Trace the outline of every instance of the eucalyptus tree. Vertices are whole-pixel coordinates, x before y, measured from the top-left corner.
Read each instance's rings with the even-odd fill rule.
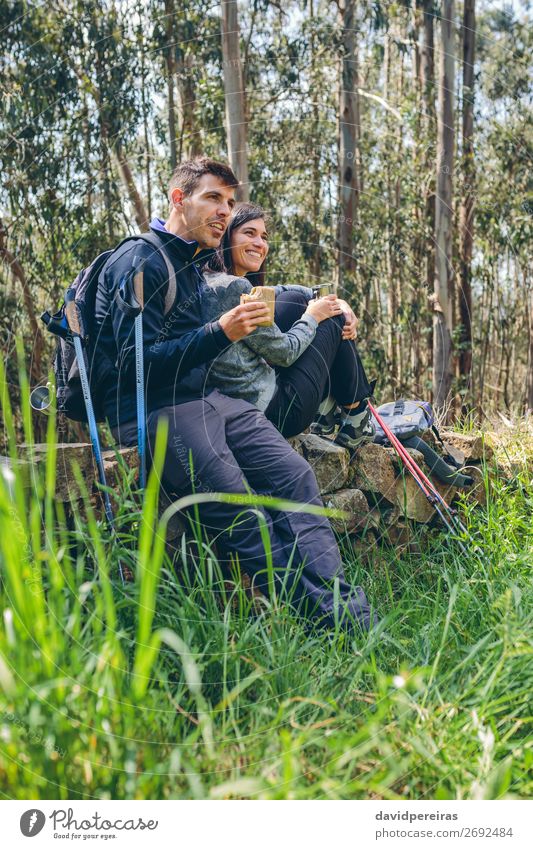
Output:
[[[443,0],[440,25],[439,101],[437,139],[437,183],[435,229],[436,254],[433,311],[433,398],[436,408],[443,410],[448,401],[451,387],[451,351],[453,322],[452,307],[453,269],[453,191],[454,145],[455,140],[454,125],[455,50],[454,26],[455,5],[453,0]]]
[[[78,146],[72,135],[72,116],[78,105],[75,76],[61,57],[69,26],[63,16],[43,8],[20,3],[2,4],[0,16],[4,50],[0,56],[0,68],[5,105],[0,115],[0,167],[3,175],[0,197],[2,278],[11,274],[20,288],[23,308],[10,309],[9,337],[3,341],[5,348],[10,348],[12,331],[32,334],[29,348],[33,353],[30,366],[32,381],[41,376],[44,341],[37,318],[40,304],[38,287],[52,280],[61,266],[70,226],[75,225],[67,195],[73,191],[73,175],[81,164]]]
[[[332,281],[340,272],[343,292],[361,314],[361,350],[370,371],[381,376],[380,394],[429,393],[432,385],[433,322],[428,295],[444,281],[443,313],[436,311],[436,339],[449,341],[440,324],[458,341],[459,366],[468,379],[467,314],[472,316],[471,375],[478,407],[532,403],[533,311],[527,252],[532,230],[528,179],[532,136],[527,67],[532,45],[524,11],[476,5],[475,75],[471,22],[474,0],[463,4],[463,64],[442,89],[437,110],[434,53],[451,54],[442,43],[451,3],[421,0],[369,4],[366,0],[288,0],[283,4],[262,0],[239,4],[239,40],[225,59],[221,32],[221,9],[207,0],[73,0],[56,0],[49,6],[14,1],[0,7],[5,47],[0,67],[5,94],[0,126],[3,136],[0,160],[4,177],[0,195],[1,308],[14,319],[2,324],[5,351],[12,343],[12,331],[21,332],[38,355],[39,309],[55,302],[78,268],[132,229],[146,227],[151,211],[163,203],[171,163],[199,152],[225,158],[227,151],[225,73],[241,66],[240,107],[247,130],[248,173],[252,197],[265,205],[273,218],[269,273],[273,282]],[[453,124],[450,91],[459,88],[462,74],[462,131],[456,154],[446,133]],[[450,317],[452,242],[456,247],[457,322],[454,329]],[[450,379],[449,360],[437,350],[436,370]],[[450,183],[454,166],[459,175],[452,199]],[[471,218],[474,204],[476,241],[472,244]],[[434,211],[437,175],[439,203],[437,222]],[[434,167],[438,134],[439,171]],[[474,149],[479,166],[472,174]]]
[[[464,0],[462,33],[463,47],[462,100],[461,196],[460,217],[460,259],[458,296],[460,328],[459,333],[459,374],[463,379],[465,395],[470,380],[472,365],[472,293],[471,288],[474,220],[475,176],[474,149],[474,71],[475,49],[475,0]]]
[[[357,15],[357,0],[339,0],[339,23],[341,31],[341,47],[339,101],[339,190],[338,243],[339,249],[338,272],[339,283],[342,288],[355,271],[356,263],[353,251],[353,234],[357,221],[360,193],[360,176],[361,164],[360,141],[360,115],[358,53],[359,29]]]
[[[533,30],[527,17],[510,7],[499,9],[481,7],[477,16],[476,64],[480,67],[476,98],[476,148],[483,165],[476,174],[476,246],[473,265],[473,373],[476,406],[480,413],[497,404],[524,411],[529,405],[531,382],[531,292],[533,285],[531,274],[530,250],[533,234],[533,212],[531,170],[533,151],[533,114],[530,90],[530,58],[533,47]]]
[[[249,200],[248,160],[247,141],[248,136],[246,114],[246,97],[241,56],[240,31],[237,0],[221,0],[221,28],[224,88],[226,109],[226,130],[228,146],[228,157],[233,170],[239,180],[237,197],[241,200]]]
[[[148,10],[152,31],[153,51],[151,55],[154,66],[162,70],[167,95],[164,99],[165,116],[162,120],[157,110],[154,116],[157,139],[164,146],[166,171],[180,161],[204,153],[221,155],[225,141],[223,123],[223,92],[219,83],[222,66],[219,11],[207,0],[185,0],[179,3],[174,0],[165,0],[164,6],[157,0],[150,0]]]
[[[436,109],[435,96],[436,92],[435,75],[435,38],[436,0],[420,0],[423,16],[419,81],[423,110],[423,120],[422,124],[425,135],[423,163],[426,174],[423,184],[423,196],[425,200],[426,244],[426,284],[428,292],[433,292],[434,286],[435,264],[435,247],[434,243],[435,221],[435,180],[432,155],[435,147],[436,135]]]

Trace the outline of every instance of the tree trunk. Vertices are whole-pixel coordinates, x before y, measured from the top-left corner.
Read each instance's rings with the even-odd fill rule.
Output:
[[[145,232],[149,230],[149,217],[144,205],[143,200],[138,190],[130,167],[127,158],[118,144],[117,145],[114,154],[120,176],[128,193],[129,199],[133,206],[135,213],[135,220],[141,232]]]
[[[454,0],[442,0],[441,38],[437,143],[437,188],[435,218],[435,237],[436,247],[433,332],[433,398],[436,409],[443,410],[448,400],[451,386],[451,340],[452,322],[451,295],[453,280],[452,254],[453,198],[454,115]]]
[[[228,147],[228,155],[231,166],[239,180],[238,196],[240,200],[249,200],[249,192],[247,144],[247,131],[245,97],[242,66],[240,54],[240,35],[238,19],[238,9],[236,0],[221,0],[221,24],[224,86],[226,111],[226,127]]]
[[[151,147],[148,126],[148,111],[146,97],[146,74],[145,51],[144,40],[141,35],[141,100],[143,123],[144,149],[143,157],[144,161],[144,169],[146,185],[146,191],[147,209],[148,217],[151,218],[152,210],[151,166]]]
[[[422,123],[426,137],[423,172],[423,187],[425,227],[426,236],[425,243],[425,270],[426,290],[428,295],[433,295],[435,282],[435,247],[434,243],[435,227],[435,186],[433,146],[436,134],[435,93],[434,27],[434,15],[433,0],[420,0],[423,11],[423,26],[420,68],[420,85],[424,119]],[[433,332],[431,318],[427,338],[427,365],[431,369],[433,357]]]
[[[484,397],[489,351],[493,345],[492,333],[492,329],[494,321],[494,311],[493,306],[495,290],[495,280],[497,280],[497,273],[494,268],[494,260],[492,260],[486,273],[485,285],[483,292],[483,297],[485,302],[482,316],[481,316],[479,337],[482,341],[477,359],[479,362],[479,378],[476,384],[478,397],[477,404],[477,409],[480,420],[485,414],[483,408]],[[491,257],[494,257],[496,253],[496,248],[491,238],[488,252]]]
[[[176,122],[175,89],[176,75],[176,51],[174,27],[174,17],[175,13],[174,0],[165,0],[166,38],[167,43],[165,54],[167,73],[167,102],[171,171],[177,166]]]
[[[460,259],[459,304],[460,334],[459,374],[466,390],[471,379],[472,361],[472,314],[471,269],[473,246],[474,202],[474,187],[475,173],[473,139],[474,71],[475,47],[475,0],[464,0],[463,31],[463,91],[462,128],[462,177],[463,181],[460,214]]]
[[[408,262],[405,249],[402,245],[402,239],[403,235],[400,222],[400,215],[402,203],[402,185],[401,180],[402,170],[401,166],[403,157],[403,123],[398,120],[396,130],[396,173],[394,187],[394,230],[395,252],[393,285],[396,290],[396,300],[399,307],[406,308],[406,296],[404,286],[405,267]],[[401,337],[402,331],[401,310],[395,319],[398,350],[397,363],[397,385],[400,391],[404,392],[406,378],[405,369],[405,364],[406,345],[401,345]],[[404,98],[404,60],[403,55],[400,51],[398,58],[400,65],[397,75],[397,107],[400,108]]]
[[[524,272],[524,288],[527,293],[528,328],[529,345],[528,346],[528,363],[526,397],[526,411],[529,411],[533,416],[533,287],[527,292],[526,281],[526,272]]]
[[[313,0],[309,0],[309,13],[311,24],[310,50],[311,62],[310,79],[313,93],[311,142],[312,146],[311,160],[312,164],[311,204],[312,212],[312,242],[309,267],[312,281],[316,284],[320,282],[321,267],[320,224],[321,199],[322,195],[320,188],[321,177],[320,170],[320,156],[321,152],[320,135],[320,116],[318,99],[320,88],[320,70],[317,60],[316,42],[313,25],[315,18]]]
[[[87,99],[87,93],[85,90],[82,95],[83,99],[82,124],[83,132],[84,164],[86,183],[85,207],[90,219],[92,219],[93,207],[93,183],[91,163],[91,131],[89,115],[89,109]]]
[[[423,37],[420,64],[421,86],[423,96],[426,118],[434,119],[434,87],[435,83],[434,62],[434,17],[433,0],[422,0],[423,16]]]
[[[178,57],[178,83],[180,126],[179,151],[179,160],[193,158],[201,153],[202,147],[201,138],[195,120],[195,104],[196,98],[194,81],[192,72],[193,54],[188,52]]]
[[[339,263],[339,285],[344,289],[350,277],[354,275],[356,268],[356,261],[353,255],[353,231],[357,221],[360,189],[359,174],[360,146],[360,109],[358,89],[358,62],[356,22],[356,0],[340,0],[339,5],[340,24],[342,29],[342,52],[340,76],[339,115],[339,208],[338,231]]]
[[[412,0],[412,33],[413,42],[412,65],[412,81],[415,97],[415,117],[413,131],[415,142],[416,169],[421,179],[421,188],[418,201],[414,205],[414,213],[416,224],[416,234],[413,244],[413,264],[415,271],[413,278],[413,289],[409,307],[409,319],[411,330],[411,368],[413,388],[418,397],[421,391],[420,383],[423,368],[421,338],[422,334],[421,317],[421,306],[425,300],[425,288],[426,276],[424,272],[427,261],[427,239],[423,231],[425,220],[425,199],[423,207],[422,203],[425,193],[424,169],[427,159],[426,149],[427,135],[423,129],[422,103],[422,75],[421,71],[422,51],[423,17],[420,0]]]
[[[99,132],[100,164],[103,186],[104,206],[105,210],[106,224],[110,242],[114,242],[113,200],[111,191],[110,168],[110,164],[108,144],[109,131],[103,107],[101,90],[98,84],[93,93],[97,105]],[[97,59],[97,80],[99,77],[99,62]]]
[[[394,390],[398,387],[399,343],[397,322],[399,304],[396,280],[396,244],[391,223],[395,216],[395,193],[393,189],[393,173],[396,169],[393,159],[393,130],[391,125],[390,114],[387,109],[384,118],[384,147],[386,182],[386,209],[385,258],[387,274],[387,308],[388,316],[387,339],[387,356],[390,381]],[[390,93],[391,47],[392,36],[388,30],[384,37],[384,84],[383,95],[385,102],[389,103]]]
[[[42,380],[42,355],[44,348],[44,336],[36,316],[34,305],[34,298],[24,270],[18,259],[7,247],[7,230],[0,219],[0,257],[6,264],[21,286],[25,311],[33,338],[30,367],[30,380],[32,387]]]
[[[412,72],[411,72],[413,87],[416,87],[417,82],[420,77],[421,71],[421,60],[420,37],[421,16],[419,6],[419,0],[412,0],[411,7],[411,36],[413,48],[412,59]],[[419,116],[418,114],[415,119],[418,120]]]
[[[100,163],[102,178],[106,224],[110,243],[115,242],[113,212],[113,199],[111,185],[111,165],[109,153],[109,105],[106,100],[105,74],[104,69],[105,58],[102,54],[103,47],[100,39],[95,45],[94,63],[95,77],[95,85],[91,89],[97,108],[99,133]],[[91,17],[95,32],[98,32],[98,7],[92,6]]]

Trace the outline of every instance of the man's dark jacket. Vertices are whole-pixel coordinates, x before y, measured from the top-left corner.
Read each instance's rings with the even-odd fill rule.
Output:
[[[110,425],[115,426],[136,419],[134,318],[120,310],[115,300],[116,288],[145,261],[144,279],[143,340],[147,412],[199,398],[206,394],[206,363],[232,344],[217,321],[204,324],[202,317],[202,290],[205,284],[199,268],[213,251],[199,251],[197,242],[188,242],[166,231],[159,219],[151,223],[151,238],[163,245],[176,273],[176,298],[170,311],[164,316],[165,297],[168,286],[168,271],[164,259],[153,245],[140,240],[128,241],[113,253],[106,263],[98,282],[95,311],[97,348],[103,354],[94,392],[103,392],[103,408]]]

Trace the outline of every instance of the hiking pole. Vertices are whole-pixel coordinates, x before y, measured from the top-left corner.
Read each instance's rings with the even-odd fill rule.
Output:
[[[137,408],[137,415],[138,449],[140,469],[140,485],[143,490],[146,485],[146,421],[144,373],[143,333],[142,312],[144,307],[143,284],[143,266],[135,275],[133,282],[134,292],[140,310],[135,319],[136,378]]]
[[[383,429],[392,446],[394,447],[404,464],[410,472],[436,511],[443,520],[446,525],[452,532],[457,529],[469,538],[471,537],[457,515],[456,511],[452,509],[436,489],[433,483],[427,477],[415,461],[407,451],[405,447],[393,432],[384,424],[383,420],[376,411],[372,407],[372,411],[380,425]],[[446,516],[442,514],[439,505],[445,510]],[[460,546],[464,553],[466,553],[463,545],[459,542]],[[457,527],[450,526],[450,521]]]
[[[468,531],[460,519],[455,509],[450,506],[440,494],[433,483],[425,474],[408,452],[405,446],[394,434],[392,434],[398,443],[398,447],[406,461],[413,466],[421,479],[429,488],[439,502],[449,514],[451,519],[460,531],[469,538]]]
[[[385,423],[372,404],[368,401],[368,407],[403,463],[431,505],[451,532],[455,533],[457,528],[469,537],[467,530],[452,509],[437,491],[432,483],[425,475],[401,443]],[[469,555],[461,540],[457,540],[463,554]]]
[[[456,509],[447,504],[445,500],[425,474],[415,462],[411,456],[411,461],[420,472],[423,482],[428,482],[430,485],[432,490],[439,501],[450,514],[453,521],[459,531],[469,538],[471,538],[465,526],[461,520]],[[402,445],[403,450],[406,451],[405,446]],[[406,452],[409,457],[410,455]]]
[[[454,517],[453,512],[449,506],[435,489],[433,486],[427,487],[424,482],[421,476],[425,477],[417,465],[407,452],[405,454],[401,449],[401,443],[397,444],[392,440],[390,440],[397,453],[407,470],[408,470],[428,501],[439,516],[449,531],[455,534],[457,530],[454,524]],[[467,551],[462,542],[458,538],[457,542],[463,554],[467,555]]]
[[[444,509],[448,513],[451,520],[458,523],[459,529],[468,536],[468,532],[457,516],[456,511],[451,508],[435,487],[432,482],[424,473],[399,439],[384,423],[380,415],[370,406],[371,410],[379,424],[384,430],[385,434],[408,469],[414,473],[430,492],[434,498]]]
[[[103,488],[102,492],[103,496],[105,513],[108,524],[114,534],[114,518],[106,480],[102,454],[90,391],[87,367],[82,341],[84,334],[78,307],[76,303],[74,290],[67,290],[65,297],[65,314],[72,338],[78,364],[91,441],[98,471],[99,482]],[[120,559],[118,563],[121,580],[124,585],[125,580]]]
[[[120,310],[126,315],[134,318],[135,348],[136,400],[137,406],[137,439],[139,462],[139,476],[141,489],[145,489],[146,483],[146,415],[144,375],[143,330],[142,314],[144,306],[143,270],[144,261],[133,276],[132,285],[132,290],[128,291],[128,280],[132,279],[125,276],[121,279],[115,300]]]

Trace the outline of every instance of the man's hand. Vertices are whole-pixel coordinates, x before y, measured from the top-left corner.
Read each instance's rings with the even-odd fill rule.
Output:
[[[249,335],[260,323],[270,320],[270,314],[268,305],[263,301],[255,301],[239,305],[221,316],[219,320],[219,324],[230,341],[235,342]]]
[[[357,329],[359,322],[359,320],[351,308],[346,301],[339,299],[339,303],[341,307],[342,311],[345,315],[345,322],[342,335],[342,339],[353,340],[357,339]]]

